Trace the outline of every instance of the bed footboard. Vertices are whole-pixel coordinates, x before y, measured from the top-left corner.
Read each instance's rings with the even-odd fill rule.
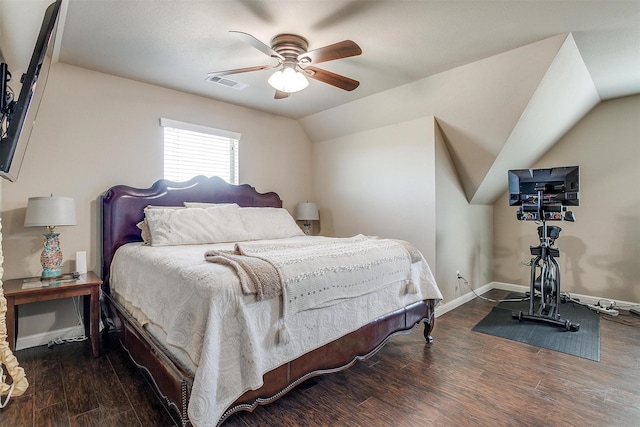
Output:
[[[424,334],[427,342],[431,342],[431,332],[434,326],[435,304],[433,300],[420,301],[375,320],[359,329],[277,368],[264,375],[264,385],[259,389],[246,392],[229,407],[218,422],[218,426],[234,413],[241,411],[253,411],[256,407],[276,401],[298,385],[312,377],[339,372],[349,368],[357,362],[369,358],[379,351],[392,336],[399,333],[407,333],[422,323],[426,324]],[[187,414],[187,408],[193,377],[172,361],[150,335],[111,298],[107,298],[113,315],[113,322],[117,330],[120,342],[135,363],[148,374],[154,387],[174,418],[183,426],[190,425]]]
[[[239,411],[252,411],[260,405],[272,403],[303,382],[313,377],[323,375],[340,372],[349,368],[359,361],[365,360],[377,353],[392,336],[401,333],[408,333],[422,322],[425,322],[425,335],[427,330],[432,331],[435,315],[435,305],[433,300],[424,300],[416,303],[377,319],[361,328],[326,345],[310,352],[264,375],[264,386],[257,390],[247,392],[229,407],[220,420],[219,424],[232,414]]]

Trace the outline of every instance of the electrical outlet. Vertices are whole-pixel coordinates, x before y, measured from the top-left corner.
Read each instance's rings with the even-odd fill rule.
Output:
[[[456,277],[457,279],[461,279],[462,277],[459,270],[456,270]]]

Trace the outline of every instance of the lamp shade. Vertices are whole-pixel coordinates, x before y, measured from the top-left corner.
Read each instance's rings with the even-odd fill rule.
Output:
[[[52,196],[47,197],[32,197],[28,199],[27,207],[24,226],[29,227],[41,226],[50,227],[76,225],[77,223],[75,205],[74,199],[70,197]]]
[[[309,221],[310,220],[319,220],[319,214],[317,204],[312,202],[306,202],[302,203],[298,203],[296,211],[296,219],[301,221],[305,220]]]

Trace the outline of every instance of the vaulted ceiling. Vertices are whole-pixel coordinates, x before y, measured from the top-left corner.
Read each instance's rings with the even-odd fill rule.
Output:
[[[299,120],[313,141],[320,141],[360,130],[433,114],[446,140],[468,199],[474,203],[491,203],[503,188],[505,168],[528,167],[599,101],[640,93],[640,1],[316,1],[312,0],[234,1],[203,1],[63,0],[56,55],[60,62],[223,101]],[[359,56],[323,63],[318,67],[359,80],[360,86],[351,93],[312,79],[308,88],[285,99],[276,99],[267,79],[273,71],[265,70],[226,76],[247,86],[241,91],[206,81],[207,72],[259,65],[272,65],[276,62],[229,31],[245,31],[266,44],[278,33],[293,33],[306,37],[310,50],[348,39],[356,41],[364,52]],[[0,0],[0,48],[13,73],[26,69],[44,9],[51,0]]]

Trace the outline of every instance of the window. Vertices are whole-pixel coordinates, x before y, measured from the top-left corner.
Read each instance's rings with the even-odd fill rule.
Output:
[[[186,181],[197,175],[212,176],[218,176],[231,184],[238,184],[238,145],[240,137],[239,133],[223,130],[161,118],[160,123],[164,129],[164,178],[173,181]]]

